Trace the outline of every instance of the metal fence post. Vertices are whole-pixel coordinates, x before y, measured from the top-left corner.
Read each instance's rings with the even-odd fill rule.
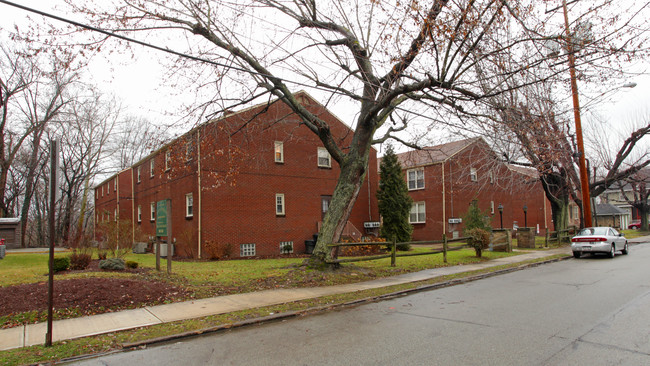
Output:
[[[395,267],[396,265],[396,241],[394,237],[392,245],[391,260],[391,267]]]

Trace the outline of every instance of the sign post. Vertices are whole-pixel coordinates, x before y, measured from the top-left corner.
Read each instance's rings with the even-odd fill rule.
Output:
[[[157,239],[156,244],[156,269],[160,271],[160,245],[161,237],[167,237],[167,271],[169,275],[171,272],[172,249],[171,230],[171,204],[170,200],[162,200],[157,202],[156,207],[156,235]]]
[[[45,342],[45,346],[49,347],[52,345],[53,327],[53,317],[54,275],[53,277],[54,271],[53,267],[54,261],[55,233],[55,216],[56,194],[58,186],[57,174],[59,166],[58,163],[58,155],[57,140],[52,140],[51,143],[50,155],[51,159],[50,164],[50,180],[49,189],[50,193],[49,222],[49,263],[48,286],[48,302],[47,325],[47,329]]]

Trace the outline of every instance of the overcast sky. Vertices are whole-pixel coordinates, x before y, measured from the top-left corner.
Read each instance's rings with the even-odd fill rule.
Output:
[[[157,51],[142,48],[136,45],[134,59],[131,55],[102,53],[92,60],[85,77],[105,92],[115,94],[131,114],[144,115],[152,120],[170,124],[176,120],[173,116],[165,115],[164,112],[173,113],[178,110],[182,93],[166,84],[165,70],[156,60],[163,56]],[[628,81],[638,83],[634,89],[621,88],[614,90],[580,90],[595,95],[605,94],[605,99],[592,104],[586,95],[581,98],[581,105],[588,109],[598,112],[615,126],[642,113],[650,114],[650,64],[640,62],[629,67],[638,72],[644,71],[646,75],[631,77]],[[14,22],[23,28],[31,22],[49,22],[58,26],[59,22],[0,3],[0,26],[5,30],[13,28]],[[47,12],[73,19],[83,23],[89,23],[79,15],[62,13],[60,0],[14,0],[14,2]],[[343,120],[350,119],[340,114],[345,112],[334,110]],[[588,115],[584,109],[583,113],[587,119]]]

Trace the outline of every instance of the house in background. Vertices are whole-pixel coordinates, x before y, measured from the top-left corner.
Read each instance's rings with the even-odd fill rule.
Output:
[[[197,127],[162,147],[129,168],[111,177],[95,187],[95,227],[111,222],[127,222],[128,234],[136,242],[156,235],[157,201],[170,200],[171,240],[176,242],[177,253],[186,256],[208,258],[215,249],[232,257],[247,257],[305,252],[305,241],[313,239],[328,208],[339,174],[338,166],[318,139],[284,103],[274,101],[225,115]],[[376,196],[378,182],[376,150],[370,151],[369,171],[350,216],[345,234],[355,238],[366,234],[364,227],[374,227],[379,220]],[[296,96],[307,109],[328,123],[340,147],[345,150],[353,135],[352,130],[306,93],[301,91]]]
[[[615,206],[625,212],[621,217],[620,228],[627,228],[632,220],[637,220],[641,218],[641,214],[639,210],[631,205],[630,202],[634,200],[635,195],[639,195],[639,193],[646,192],[647,194],[648,184],[650,181],[650,169],[645,168],[639,171],[635,178],[639,181],[634,188],[631,183],[624,183],[621,187],[616,183],[604,192],[598,197],[601,203],[610,204]]]
[[[500,228],[503,221],[503,228],[515,228],[526,225],[542,235],[548,230],[553,230],[550,204],[546,198],[536,171],[532,169],[506,164],[500,161],[494,152],[482,138],[471,138],[398,154],[398,158],[405,172],[409,193],[413,200],[410,221],[414,228],[412,240],[438,240],[445,234],[454,237],[462,236],[463,218],[466,214],[470,205],[475,202],[482,211],[486,212],[493,228]]]
[[[21,221],[20,217],[16,218],[0,218],[0,239],[4,239],[4,243],[7,249],[14,249],[22,247],[21,240]]]
[[[615,206],[614,205],[605,203],[606,204],[595,204],[593,208],[594,213],[593,217],[594,221],[594,226],[608,226],[621,229],[626,229],[628,224],[625,221],[625,217],[629,214],[626,211]],[[621,226],[624,222],[626,226]]]

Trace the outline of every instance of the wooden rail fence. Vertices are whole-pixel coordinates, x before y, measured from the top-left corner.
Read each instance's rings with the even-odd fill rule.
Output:
[[[386,254],[360,257],[336,259],[329,261],[328,263],[336,264],[354,262],[376,260],[391,257],[391,266],[395,267],[397,257],[403,257],[438,254],[442,253],[444,262],[447,263],[447,252],[459,250],[472,247],[467,244],[449,247],[449,243],[463,242],[467,241],[468,237],[462,237],[451,239],[449,239],[444,234],[442,240],[426,241],[416,241],[395,243],[395,241],[391,242],[366,242],[344,243],[338,243],[328,244],[328,247],[333,248],[356,246],[380,245],[390,247],[392,253]],[[396,247],[401,244],[418,245],[429,245],[442,244],[443,246],[442,250],[436,250],[424,252],[412,253],[401,253],[397,254]]]

